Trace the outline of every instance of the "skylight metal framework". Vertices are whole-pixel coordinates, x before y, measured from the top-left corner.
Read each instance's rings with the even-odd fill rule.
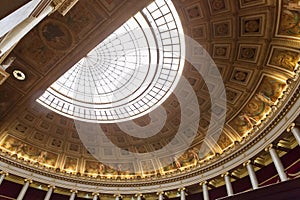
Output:
[[[155,109],[165,101],[175,88],[180,78],[184,66],[185,46],[182,26],[179,17],[171,0],[157,0],[148,6],[131,18],[85,56],[49,87],[42,96],[37,99],[37,102],[60,114],[79,120],[93,122],[112,123],[124,121],[142,116]]]

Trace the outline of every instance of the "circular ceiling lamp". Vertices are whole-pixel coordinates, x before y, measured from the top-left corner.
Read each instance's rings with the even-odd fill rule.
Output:
[[[15,69],[16,70],[12,70],[14,71],[12,72],[14,77],[18,80],[23,81],[25,80],[26,76],[21,70]]]
[[[182,26],[178,15],[171,1],[167,0],[157,0],[131,18],[85,56],[49,87],[45,92],[37,101],[43,105],[58,113],[75,119],[89,122],[108,123],[114,123],[124,121],[140,117],[150,112],[155,109],[165,101],[174,90],[180,78],[184,66],[185,46]]]

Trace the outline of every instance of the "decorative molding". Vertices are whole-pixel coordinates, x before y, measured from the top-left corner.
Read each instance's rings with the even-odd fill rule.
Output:
[[[10,75],[10,74],[0,67],[0,85],[1,85],[7,80]]]
[[[57,10],[60,14],[64,15],[63,16],[67,14],[67,12],[79,1],[77,0],[53,0],[53,4],[55,5],[55,10]]]
[[[40,16],[39,15],[43,12],[45,8],[51,4],[52,0],[41,0],[35,8],[30,15],[31,16],[36,18]]]

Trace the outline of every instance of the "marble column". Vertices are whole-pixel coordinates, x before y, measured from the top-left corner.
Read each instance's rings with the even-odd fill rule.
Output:
[[[247,169],[250,179],[252,186],[253,189],[257,189],[258,187],[258,183],[256,175],[253,167],[250,160],[249,160],[243,164]]]
[[[46,7],[45,8],[38,17],[33,17],[31,16],[26,19],[13,28],[12,30],[5,35],[3,40],[0,43],[0,56],[1,56],[11,48],[18,42],[33,28],[43,19],[54,10],[54,7],[50,5]]]
[[[157,193],[158,197],[158,200],[163,200],[163,196],[164,192],[162,191]]]
[[[265,150],[269,152],[271,156],[273,162],[277,171],[281,181],[285,181],[288,180],[287,176],[284,170],[284,168],[280,159],[275,149],[274,149],[272,144],[270,144]]]
[[[205,182],[201,182],[200,184],[202,187],[203,195],[203,199],[205,200],[209,200],[209,195],[208,190],[207,181],[203,181]]]
[[[24,184],[17,198],[17,200],[22,200],[23,199],[30,184],[31,182],[32,184],[32,180],[28,179],[25,179],[24,182]]]
[[[44,200],[50,200],[52,193],[55,188],[55,186],[49,185],[48,184],[48,188],[49,188],[45,197]]]
[[[75,200],[76,194],[77,194],[77,190],[70,190],[71,194],[70,198],[68,199],[71,200]]]
[[[185,188],[183,187],[184,188],[179,188],[178,190],[180,193],[180,200],[185,200],[186,199],[185,194]]]
[[[93,199],[93,200],[97,200],[99,195],[99,193],[92,193]]]
[[[232,196],[233,194],[233,190],[232,185],[230,179],[229,172],[227,172],[223,174],[222,173],[222,177],[224,177],[226,188],[227,194],[228,196]]]
[[[295,127],[295,123],[292,123],[292,125],[291,123],[287,129],[288,132],[292,132],[292,133],[294,136],[299,146],[300,144],[300,129],[297,127]]]
[[[0,174],[1,174],[0,179],[0,186],[5,178],[5,176],[9,176],[7,175],[9,174],[3,171],[1,171]]]

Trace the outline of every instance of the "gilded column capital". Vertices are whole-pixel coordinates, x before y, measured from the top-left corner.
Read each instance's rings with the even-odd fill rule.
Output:
[[[2,171],[0,173],[2,175],[8,176],[10,174],[8,172]]]
[[[179,191],[185,191],[187,189],[184,187],[182,187],[177,190]]]
[[[269,152],[271,148],[272,149],[274,146],[275,145],[271,144],[269,145],[265,148],[266,153],[267,152]]]
[[[229,176],[231,174],[228,172],[226,172],[222,174],[221,177]]]
[[[97,192],[94,192],[93,191],[92,196],[98,196],[101,195]]]
[[[28,183],[30,184],[34,182],[30,179],[24,179],[25,184],[26,182],[30,182]]]
[[[250,164],[251,164],[251,160],[248,160],[244,162],[243,165],[245,167]]]
[[[207,185],[209,183],[206,181],[201,182],[199,184],[200,186]]]
[[[292,123],[288,126],[287,131],[288,132],[289,132],[295,127],[295,123]]]
[[[136,197],[140,196],[144,196],[140,193],[135,194]]]
[[[117,197],[122,197],[121,194],[115,194],[112,196]]]
[[[163,195],[164,193],[164,191],[160,191],[160,192],[155,193],[158,195]]]
[[[73,193],[77,194],[79,192],[75,189],[71,189],[70,192]]]
[[[53,185],[49,185],[47,186],[50,190],[51,187],[53,190],[57,188]]]

